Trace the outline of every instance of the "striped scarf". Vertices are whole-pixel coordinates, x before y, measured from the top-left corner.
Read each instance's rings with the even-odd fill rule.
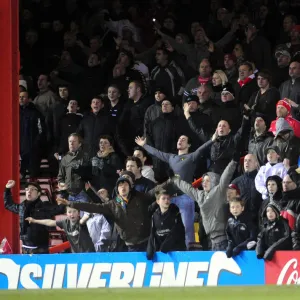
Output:
[[[118,202],[125,210],[127,207],[127,205],[129,200],[126,198],[119,195],[116,197],[117,204]]]

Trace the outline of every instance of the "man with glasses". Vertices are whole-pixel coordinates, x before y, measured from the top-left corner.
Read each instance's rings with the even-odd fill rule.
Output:
[[[44,254],[48,253],[49,233],[46,227],[38,224],[31,224],[25,219],[28,217],[32,217],[36,219],[51,219],[53,216],[64,213],[65,209],[63,206],[52,205],[49,201],[42,201],[40,198],[42,191],[40,185],[34,182],[27,183],[26,190],[26,198],[22,203],[18,204],[13,201],[11,190],[15,185],[15,180],[9,180],[6,185],[4,196],[4,205],[7,210],[19,215],[20,233],[20,239],[22,242],[22,254]]]

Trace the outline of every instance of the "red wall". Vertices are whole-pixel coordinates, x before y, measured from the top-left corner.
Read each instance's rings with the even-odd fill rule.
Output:
[[[19,86],[18,82],[19,78],[19,41],[18,30],[19,22],[18,18],[19,14],[19,0],[0,0],[0,40],[1,44],[0,59],[0,147],[0,224],[0,241],[6,236],[16,254],[19,250],[19,228],[17,216],[5,210],[3,203],[3,191],[6,183],[9,179],[13,179],[19,182],[19,90]],[[19,202],[19,185],[13,189],[14,199]]]

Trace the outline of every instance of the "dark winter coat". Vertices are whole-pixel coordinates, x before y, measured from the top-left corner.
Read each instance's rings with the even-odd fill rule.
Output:
[[[228,220],[226,229],[227,239],[228,239],[227,256],[230,257],[238,255],[242,251],[247,249],[247,244],[252,241],[256,241],[257,233],[257,227],[254,225],[252,215],[249,213],[243,212],[240,216],[236,217],[231,216]]]
[[[241,87],[237,81],[234,87],[235,91],[235,98],[237,102],[240,106],[241,110],[243,110],[243,106],[248,103],[253,93],[257,92],[259,88],[258,89],[256,78],[253,78],[250,82]]]
[[[255,170],[251,172],[246,172],[232,181],[232,184],[236,184],[239,189],[241,194],[240,196],[245,202],[245,212],[250,213],[253,221],[257,221],[258,217],[257,215],[260,208],[261,202],[262,202],[261,195],[256,189],[255,184],[255,178],[258,172],[259,171]]]
[[[97,204],[76,202],[72,202],[70,206],[79,210],[91,213],[97,213],[102,214],[106,217],[111,218],[115,222],[118,232],[127,245],[135,245],[143,242],[148,239],[150,232],[150,225],[151,225],[148,207],[154,200],[145,194],[132,190],[128,198],[128,203],[125,209],[120,203],[117,202],[116,198],[103,204]]]
[[[48,248],[49,238],[49,232],[46,226],[41,225],[29,222],[25,220],[28,216],[39,220],[44,219],[52,219],[53,216],[61,214],[64,214],[65,208],[62,206],[57,206],[53,205],[48,201],[42,202],[39,197],[33,201],[24,200],[22,203],[18,204],[14,202],[12,197],[11,190],[6,188],[4,194],[4,205],[6,209],[14,213],[19,215],[20,237],[24,245],[29,246],[43,247]]]
[[[273,134],[267,131],[257,137],[255,133],[252,136],[249,141],[248,149],[248,153],[256,156],[258,160],[260,166],[264,165],[266,162],[266,157],[265,152],[266,148],[270,146],[273,142]]]
[[[300,215],[297,217],[295,229],[294,230],[292,234],[293,250],[300,250]]]
[[[97,155],[91,159],[92,167],[92,176],[93,174],[92,184],[95,188],[97,190],[104,188],[108,191],[109,195],[111,195],[113,191],[116,182],[118,178],[117,170],[121,170],[123,166],[122,162],[118,155],[114,152],[110,152],[106,157],[100,157]]]
[[[34,148],[39,147],[44,138],[46,137],[45,132],[45,124],[44,119],[42,115],[36,108],[34,104],[30,102],[26,105],[20,107],[20,153],[21,155],[30,153]]]
[[[103,109],[98,112],[98,114],[94,114],[93,112],[89,112],[88,114],[84,116],[77,130],[77,132],[84,138],[83,147],[84,151],[88,153],[91,157],[95,155],[98,151],[99,147],[99,140],[102,135],[109,135],[113,137],[115,133],[114,130],[114,126],[110,116],[105,113]]]
[[[253,93],[248,103],[248,106],[255,112],[260,113],[266,116],[267,117],[269,122],[270,122],[275,119],[276,119],[276,104],[281,98],[280,99],[280,94],[277,88],[273,87],[270,87],[263,95],[259,89],[258,91]]]
[[[185,239],[185,230],[178,207],[174,204],[170,204],[169,208],[166,212],[162,214],[160,208],[155,211],[152,217],[151,226],[150,236],[148,241],[147,252],[147,257],[149,260],[153,259],[155,252],[160,251],[166,253],[172,251],[182,251],[186,250]]]
[[[287,221],[281,217],[279,217],[274,221],[268,221],[264,224],[262,229],[259,234],[257,240],[256,253],[258,258],[262,258],[270,260],[274,257],[275,251],[282,250],[291,250],[292,248],[291,235],[290,228]]]

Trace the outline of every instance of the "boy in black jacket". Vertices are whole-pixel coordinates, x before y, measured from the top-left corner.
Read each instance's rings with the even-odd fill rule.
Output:
[[[243,250],[249,250],[253,249],[256,244],[256,238],[257,234],[256,232],[256,228],[252,221],[251,213],[244,212],[245,205],[244,201],[239,198],[234,198],[229,201],[229,205],[231,216],[228,220],[226,230],[228,241],[228,246],[226,250],[226,254],[228,258],[236,256]]]
[[[270,202],[267,206],[265,210],[265,214],[267,219],[262,228],[258,236],[256,250],[258,260],[259,259],[272,260],[276,250],[292,250],[291,235],[290,228],[287,221],[280,216],[280,207],[274,202]]]
[[[166,253],[172,251],[182,251],[186,250],[185,241],[185,230],[178,207],[174,204],[171,204],[170,196],[164,189],[157,193],[156,200],[159,206],[154,213],[152,217],[151,230],[150,236],[148,241],[147,252],[147,259],[152,260],[156,251],[160,251]]]

